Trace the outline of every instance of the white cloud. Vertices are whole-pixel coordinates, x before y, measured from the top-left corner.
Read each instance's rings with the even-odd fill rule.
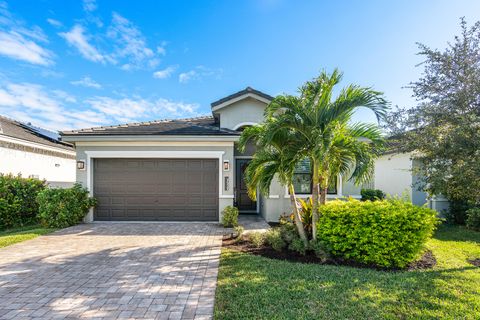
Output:
[[[117,13],[114,12],[112,18],[112,22],[108,29],[107,35],[115,44],[115,48],[112,56],[118,59],[127,59],[129,62],[122,65],[122,69],[128,70],[137,69],[144,66],[146,61],[147,65],[157,64],[158,58],[155,58],[155,52],[147,46],[145,37],[135,25],[127,19]],[[155,59],[153,63],[150,60]]]
[[[165,56],[166,54],[166,50],[167,42],[165,41],[163,41],[160,46],[157,46],[157,53],[160,55]]]
[[[109,57],[100,53],[94,46],[89,43],[89,36],[85,34],[85,30],[83,26],[77,24],[68,32],[58,34],[65,39],[69,44],[77,49],[83,57],[91,61],[104,63],[108,61],[112,62]]]
[[[190,116],[194,114],[198,108],[198,104],[192,104],[180,102],[176,102],[162,98],[154,100],[146,99],[140,97],[115,99],[108,97],[96,97],[86,100],[86,103],[96,110],[104,114],[118,122],[130,122],[145,118],[153,119],[164,118],[169,118],[183,116]]]
[[[51,18],[48,18],[47,21],[49,24],[53,26],[59,28],[57,27],[61,27],[63,26],[62,22],[59,21]]]
[[[45,66],[53,64],[52,53],[39,45],[33,41],[26,38],[21,34],[14,31],[6,32],[0,31],[0,54],[14,59],[24,61],[33,64],[43,65]]]
[[[169,78],[176,70],[179,67],[177,66],[170,66],[162,70],[159,70],[153,73],[153,76],[154,78],[163,79]]]
[[[42,65],[44,66],[53,64],[53,54],[48,50],[40,45],[39,43],[46,43],[48,40],[42,29],[38,26],[34,26],[30,28],[25,27],[25,23],[23,21],[16,18],[8,11],[8,5],[4,2],[0,2],[0,55],[37,65]]]
[[[179,82],[182,83],[186,83],[193,79],[198,77],[198,75],[196,71],[194,70],[192,70],[187,72],[181,73],[179,75]]]
[[[104,96],[88,98],[78,103],[82,108],[76,108],[77,99],[66,92],[61,90],[49,90],[40,85],[28,83],[6,83],[0,85],[0,113],[7,116],[39,126],[53,130],[65,130],[75,128],[83,128],[104,125],[168,118],[194,116],[198,108],[197,104],[172,101],[165,98],[149,99],[136,96],[132,97],[114,98]]]
[[[200,65],[187,72],[184,72],[179,74],[179,82],[184,84],[189,82],[193,80],[200,80],[206,77],[215,77],[216,79],[220,79],[223,72],[223,70],[221,69],[213,69],[205,67],[205,66]]]
[[[77,102],[77,99],[73,96],[62,90],[53,90],[52,93],[59,98],[65,101],[70,103],[74,103]]]
[[[83,0],[83,7],[84,11],[88,12],[92,12],[96,10],[97,8],[96,0]]]
[[[85,76],[79,80],[75,81],[72,81],[71,84],[78,86],[82,86],[91,88],[100,89],[103,87],[97,82],[88,76]]]

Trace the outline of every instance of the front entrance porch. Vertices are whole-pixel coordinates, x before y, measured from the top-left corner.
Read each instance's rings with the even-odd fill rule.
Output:
[[[250,198],[248,194],[248,190],[247,186],[245,182],[244,175],[246,169],[251,159],[236,159],[235,186],[235,205],[239,210],[239,214],[258,214],[258,203]]]

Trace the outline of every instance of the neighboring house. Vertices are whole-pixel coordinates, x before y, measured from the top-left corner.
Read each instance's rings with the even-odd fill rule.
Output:
[[[86,221],[147,221],[151,220],[208,221],[219,221],[222,210],[229,205],[236,205],[241,213],[260,214],[268,221],[278,221],[279,216],[290,211],[289,195],[285,187],[274,181],[268,197],[260,196],[257,202],[248,197],[243,177],[244,171],[254,152],[254,147],[250,146],[243,154],[238,151],[236,145],[242,130],[246,127],[263,122],[265,109],[273,97],[248,87],[211,104],[212,116],[188,119],[164,120],[61,132],[62,140],[74,144],[77,152],[77,181],[85,185],[98,200],[98,206],[87,216]],[[299,197],[307,197],[311,194],[310,171],[308,162],[303,162],[298,168],[295,178],[295,187]],[[340,178],[331,186],[328,198],[337,198],[347,196],[360,197],[360,188]]]
[[[447,210],[449,206],[448,200],[440,196],[429,198],[427,193],[422,190],[423,188],[419,162],[415,160],[411,152],[399,153],[401,152],[388,152],[375,161],[374,180],[374,188],[379,189],[392,196],[396,196],[400,197],[407,196],[415,204],[421,206],[427,204],[427,206],[439,212]]]
[[[67,186],[71,186],[75,181],[75,151],[72,145],[55,139],[55,133],[51,132],[1,116],[0,117],[0,173],[5,174],[20,174],[24,177],[33,177],[46,180],[49,185],[62,187]]]

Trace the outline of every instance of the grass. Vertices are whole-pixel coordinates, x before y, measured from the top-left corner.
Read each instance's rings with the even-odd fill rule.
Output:
[[[437,266],[429,270],[402,272],[389,272],[340,266],[302,264],[270,259],[225,249],[222,252],[216,296],[215,319],[480,319],[480,269],[468,263],[467,259],[480,258],[480,233],[453,226],[441,226],[433,238],[426,245],[437,257]]]
[[[57,229],[45,228],[39,225],[32,225],[0,231],[0,248],[14,244],[20,242],[32,239],[44,234],[46,234],[54,231]]]

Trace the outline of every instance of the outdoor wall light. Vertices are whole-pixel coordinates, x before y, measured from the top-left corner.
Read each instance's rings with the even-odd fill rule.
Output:
[[[223,163],[223,170],[225,171],[229,171],[230,167],[229,164],[229,160],[224,160]]]
[[[85,161],[81,160],[80,160],[78,161],[77,162],[77,169],[81,170],[85,170]]]

